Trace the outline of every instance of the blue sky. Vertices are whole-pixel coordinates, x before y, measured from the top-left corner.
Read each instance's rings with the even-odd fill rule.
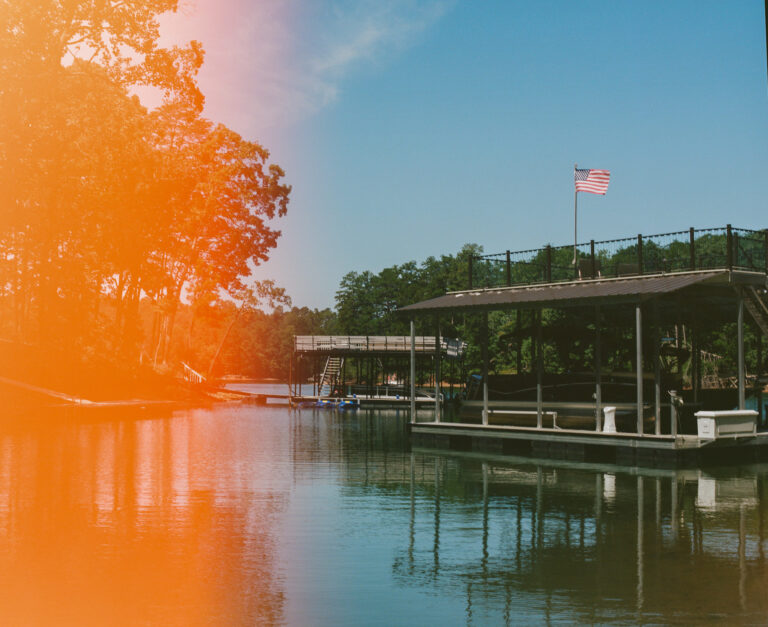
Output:
[[[759,0],[646,2],[609,1],[551,2],[403,0],[342,2],[289,0],[235,1],[196,0],[166,24],[168,38],[200,38],[208,53],[200,81],[207,98],[206,115],[265,145],[285,171],[293,192],[288,217],[279,224],[284,234],[270,261],[255,271],[258,278],[273,278],[287,289],[296,306],[331,307],[341,276],[350,271],[373,270],[458,250],[466,242],[478,243],[489,253],[572,242],[573,235],[573,164],[611,170],[611,184],[606,197],[579,194],[579,240],[600,239],[731,224],[754,229],[768,226],[768,83],[766,76],[764,3]]]

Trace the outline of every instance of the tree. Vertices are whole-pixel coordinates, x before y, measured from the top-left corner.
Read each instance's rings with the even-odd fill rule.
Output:
[[[280,235],[272,221],[286,214],[290,187],[283,183],[284,174],[262,146],[202,117],[203,97],[194,81],[204,57],[200,43],[165,49],[158,45],[158,15],[177,9],[177,0],[34,0],[0,5],[0,330],[22,340],[63,348],[76,355],[109,354],[122,361],[138,362],[142,345],[141,300],[148,297],[159,314],[152,352],[165,361],[169,354],[176,314],[182,301],[233,299],[248,308],[255,298],[285,303],[284,293],[269,282],[257,283],[247,280],[254,266],[264,261]],[[166,101],[157,111],[147,112],[128,89],[141,84],[160,88]]]

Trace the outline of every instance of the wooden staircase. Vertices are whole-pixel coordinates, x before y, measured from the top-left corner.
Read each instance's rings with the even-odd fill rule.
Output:
[[[768,336],[768,294],[765,293],[765,290],[759,290],[753,287],[749,287],[743,290],[744,300],[744,304],[751,316],[763,333]]]
[[[344,361],[343,357],[339,357],[329,356],[326,362],[325,367],[318,386],[318,395],[321,397],[327,397],[331,395],[338,382],[342,369]]]

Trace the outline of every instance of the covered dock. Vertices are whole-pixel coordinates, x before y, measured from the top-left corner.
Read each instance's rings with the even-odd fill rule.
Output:
[[[482,345],[481,400],[465,399],[463,418],[476,409],[480,420],[443,421],[438,413],[431,422],[416,422],[414,411],[411,430],[416,442],[445,447],[540,453],[579,458],[671,460],[675,462],[702,458],[702,453],[737,448],[742,452],[762,449],[768,437],[756,429],[763,420],[762,386],[763,336],[768,330],[767,271],[768,231],[727,228],[702,229],[578,245],[574,263],[562,262],[574,247],[556,247],[471,258],[467,272],[468,288],[404,307],[401,311],[411,317],[429,315],[439,323],[440,316],[475,315],[483,321]],[[496,311],[516,312],[518,324],[523,314],[531,321],[528,341],[531,349],[530,398],[513,395],[505,401],[489,399],[489,356],[488,313]],[[573,394],[573,387],[546,385],[541,313],[546,310],[561,310],[575,333],[591,336],[591,398]],[[755,327],[757,340],[750,349],[757,354],[758,369],[750,378],[756,401],[755,428],[736,428],[726,437],[703,437],[690,430],[691,419],[698,411],[735,409],[742,417],[750,414],[746,404],[747,376],[745,369],[745,310]],[[730,324],[736,349],[735,389],[717,392],[702,387],[702,360],[710,354],[700,345],[701,329]],[[633,386],[633,398],[617,395],[603,365],[605,355],[616,348],[605,341],[609,329],[612,337],[633,335],[633,372],[624,373],[622,386]],[[687,390],[682,389],[682,377],[672,380],[662,374],[664,353],[688,354]],[[667,329],[688,329],[686,338],[668,336]],[[616,414],[616,427],[603,423]],[[681,429],[683,414],[689,418],[687,429]],[[581,416],[564,424],[563,416]],[[473,286],[480,277],[486,286]]]
[[[455,368],[460,368],[467,344],[459,339],[442,337],[439,333],[434,336],[382,336],[294,335],[289,384],[292,404],[315,403],[344,405],[393,406],[434,407],[437,414],[441,413],[443,397],[439,382],[439,364],[446,359]],[[311,393],[302,389],[302,385],[312,384]]]

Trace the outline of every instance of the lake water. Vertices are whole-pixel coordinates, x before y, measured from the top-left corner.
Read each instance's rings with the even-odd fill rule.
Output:
[[[676,471],[641,470],[412,450],[405,430],[407,411],[291,410],[281,406],[224,405],[177,412],[168,417],[59,418],[0,427],[0,625],[425,625],[579,623],[766,623],[768,618],[765,524],[768,465]]]

